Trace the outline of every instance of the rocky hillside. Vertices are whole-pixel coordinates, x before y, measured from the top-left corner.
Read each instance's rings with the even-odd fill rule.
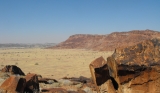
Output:
[[[51,47],[49,48],[56,49],[88,49],[104,51],[110,50],[114,50],[116,48],[129,46],[134,45],[148,39],[155,38],[160,38],[160,32],[151,30],[131,30],[133,31],[125,32],[114,32],[110,34],[106,35],[95,35],[83,34],[79,34],[70,36],[67,40],[53,47]]]

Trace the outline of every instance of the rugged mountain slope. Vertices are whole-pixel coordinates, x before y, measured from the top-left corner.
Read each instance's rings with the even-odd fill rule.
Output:
[[[114,32],[110,34],[106,35],[93,35],[83,34],[79,34],[71,36],[65,41],[53,47],[49,47],[51,48],[56,49],[88,49],[104,51],[109,50],[114,50],[116,48],[130,46],[141,42],[148,39],[155,38],[160,38],[160,32],[151,30],[132,30],[134,31],[124,32]]]

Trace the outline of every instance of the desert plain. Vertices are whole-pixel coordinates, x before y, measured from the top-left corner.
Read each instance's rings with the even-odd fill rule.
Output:
[[[29,48],[27,49],[0,49],[0,69],[7,65],[16,65],[21,68],[21,69],[25,74],[30,73],[34,73],[44,76],[42,77],[47,77],[51,78],[58,79],[65,77],[78,77],[82,76],[85,77],[90,78],[91,76],[89,68],[89,64],[95,59],[101,56],[106,59],[109,56],[114,52],[112,51],[96,51],[81,49],[49,49],[33,48]]]

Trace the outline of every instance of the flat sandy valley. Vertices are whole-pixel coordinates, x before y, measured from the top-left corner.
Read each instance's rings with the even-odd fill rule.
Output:
[[[87,50],[77,49],[44,49],[34,48],[32,49],[0,49],[0,69],[4,67],[6,65],[16,65],[21,68],[22,71],[26,74],[30,72],[30,73],[34,73],[42,75],[43,77],[47,77],[57,79],[65,77],[76,77],[83,76],[88,78],[92,77],[91,76],[89,68],[89,64],[95,59],[101,56],[103,56],[105,59],[113,53],[112,51],[103,51],[103,52]]]

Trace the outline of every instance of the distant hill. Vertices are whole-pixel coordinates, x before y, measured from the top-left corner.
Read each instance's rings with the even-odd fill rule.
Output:
[[[114,32],[110,34],[106,35],[98,35],[82,34],[78,34],[70,36],[67,40],[55,46],[48,48],[55,49],[88,49],[102,51],[114,50],[115,48],[122,47],[130,46],[140,42],[144,40],[150,39],[153,38],[160,38],[160,32],[151,30],[131,30],[133,31],[123,32]]]
[[[55,43],[51,43],[37,44],[29,44],[15,43],[9,43],[5,44],[0,44],[0,48],[45,48],[53,46],[57,45]]]

